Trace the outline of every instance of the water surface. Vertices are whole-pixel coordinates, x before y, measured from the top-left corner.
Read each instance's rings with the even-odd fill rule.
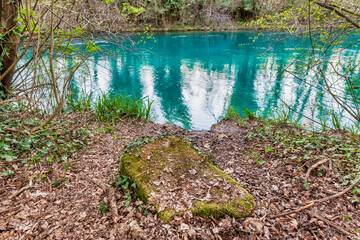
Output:
[[[133,36],[134,45],[126,41],[112,44],[99,38],[96,42],[109,55],[98,52],[91,55],[84,68],[75,74],[72,85],[76,92],[86,91],[101,92],[124,92],[130,95],[141,97],[148,96],[153,103],[153,119],[158,123],[169,122],[188,129],[208,129],[222,117],[229,105],[235,106],[240,110],[247,108],[251,111],[256,111],[264,115],[271,113],[282,107],[284,101],[297,112],[318,120],[324,115],[324,109],[331,109],[337,112],[343,111],[324,90],[310,85],[288,73],[281,73],[280,69],[288,65],[294,58],[302,53],[302,48],[308,44],[301,40],[282,33],[264,33],[259,38],[259,32],[243,32],[220,32],[160,33],[139,43],[140,37]],[[339,54],[335,52],[326,57],[331,58],[341,58],[344,54],[358,60],[360,48],[357,44],[353,48]],[[308,125],[308,120],[292,112],[291,117]],[[339,83],[340,88],[346,89],[346,83]],[[359,77],[359,69],[352,74]],[[289,68],[302,67],[295,64]],[[126,50],[119,45],[127,46]]]

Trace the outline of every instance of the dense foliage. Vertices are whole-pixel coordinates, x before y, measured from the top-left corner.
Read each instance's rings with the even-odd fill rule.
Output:
[[[79,14],[75,21],[82,24],[92,30],[97,29],[102,29],[105,27],[112,31],[123,30],[129,30],[127,26],[137,27],[141,26],[143,27],[170,28],[170,30],[175,30],[179,27],[218,27],[235,26],[244,22],[252,20],[269,13],[278,13],[294,6],[295,0],[275,1],[277,0],[222,0],[218,1],[212,0],[137,0],[133,1],[127,0],[108,0],[106,5],[102,2],[91,0],[87,0],[84,8],[83,4],[79,4],[75,8]],[[95,24],[89,25],[88,19],[96,19]]]

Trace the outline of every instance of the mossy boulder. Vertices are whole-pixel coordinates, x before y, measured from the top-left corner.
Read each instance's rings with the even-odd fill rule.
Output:
[[[189,143],[181,139],[174,137],[160,138],[137,149],[126,153],[122,155],[120,170],[122,175],[127,175],[132,181],[136,181],[136,192],[145,203],[153,205],[158,212],[159,217],[168,222],[174,215],[191,210],[193,215],[197,215],[205,217],[212,216],[216,218],[220,218],[226,215],[237,218],[250,216],[252,209],[255,204],[252,195],[247,192],[240,184],[216,167],[211,163],[207,161],[192,148]]]

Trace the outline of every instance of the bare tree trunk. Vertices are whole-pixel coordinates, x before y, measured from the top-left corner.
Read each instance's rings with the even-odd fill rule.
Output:
[[[20,38],[19,34],[15,33],[14,29],[16,29],[17,25],[16,19],[18,15],[18,9],[21,0],[0,0],[0,20],[2,28],[1,33],[4,34],[3,40],[0,40],[1,56],[0,60],[2,64],[2,68],[0,72],[1,73],[0,90],[4,92],[5,96],[7,96],[11,87],[13,78],[15,71],[15,67],[14,63],[17,59],[18,48],[20,43]]]
[[[163,11],[163,5],[162,0],[160,0],[159,3],[159,8],[161,11],[160,15],[161,17],[161,25],[164,26],[165,22],[165,12],[161,12]]]
[[[195,0],[194,9],[193,25],[194,26],[195,26],[196,20],[199,10],[199,0]]]
[[[3,21],[2,22],[3,15],[3,0],[0,0],[0,23],[2,27]],[[2,65],[2,61],[3,49],[2,42],[0,42],[0,70],[1,72]],[[0,30],[0,34],[2,35],[4,30],[1,27]]]

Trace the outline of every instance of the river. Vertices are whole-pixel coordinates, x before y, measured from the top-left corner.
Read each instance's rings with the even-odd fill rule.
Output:
[[[298,113],[292,112],[289,116],[293,121],[312,126],[310,119],[319,120],[328,116],[331,110],[342,115],[346,125],[351,119],[324,89],[316,71],[298,70],[305,67],[304,62],[298,60],[310,42],[284,33],[247,31],[239,32],[212,32],[156,33],[149,35],[132,35],[132,41],[109,42],[99,37],[94,41],[104,52],[93,52],[83,68],[78,71],[73,78],[72,87],[75,93],[86,92],[125,93],[133,96],[142,97],[148,96],[153,103],[152,118],[158,123],[168,122],[189,129],[208,129],[222,117],[230,105],[239,109],[241,113],[246,108],[263,116],[269,116],[284,109],[284,102]],[[337,62],[346,63],[359,62],[360,45],[357,44],[348,49],[327,52],[326,58]],[[340,95],[346,95],[347,84],[345,79],[336,79],[336,85]],[[352,73],[353,79],[360,77],[359,68],[354,67]],[[334,75],[334,70],[326,68],[325,76]],[[282,71],[285,67],[289,71]]]

